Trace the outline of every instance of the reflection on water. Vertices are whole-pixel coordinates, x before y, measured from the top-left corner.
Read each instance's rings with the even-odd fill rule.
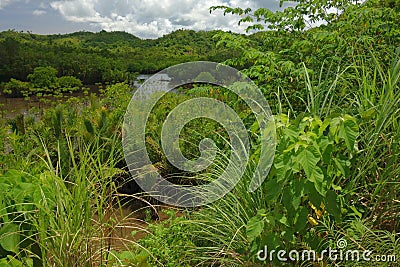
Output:
[[[143,94],[141,97],[147,98],[148,96],[158,92],[167,92],[170,88],[169,83],[170,85],[171,79],[167,74],[162,74],[156,73],[158,74],[150,75],[139,75],[137,78],[137,82],[133,84],[135,85],[133,86],[137,88],[142,87],[140,90],[141,94]]]
[[[51,107],[56,103],[60,101],[64,102],[65,101],[72,97],[77,97],[82,98],[88,96],[81,92],[76,92],[78,93],[66,94],[62,97],[56,97],[52,96],[40,97],[32,96],[27,100],[24,98],[7,98],[1,95],[0,96],[0,118],[9,119],[13,119],[19,114],[27,114],[33,108],[40,110]],[[171,80],[166,74],[151,75],[153,74],[140,74],[137,78],[132,84],[134,88],[138,88],[147,80],[152,77],[152,82],[147,84],[148,90],[144,93],[147,95],[152,94],[159,91],[167,91]],[[90,89],[89,93],[94,93],[98,94],[99,90],[98,86],[88,86]]]
[[[41,109],[44,108],[51,106],[50,105],[49,103],[44,103],[36,99],[25,100],[24,98],[8,98],[0,97],[0,107],[1,117],[6,119],[10,119],[14,118],[19,114],[27,114],[30,109],[33,108],[37,108]]]
[[[61,101],[62,102],[66,101],[72,97],[76,97],[83,98],[85,95],[82,93],[75,93],[66,95],[62,97],[47,96],[45,97],[37,97],[33,96],[28,99],[22,98],[5,98],[4,96],[0,96],[0,117],[4,119],[11,119],[15,118],[19,114],[27,114],[32,108],[36,108],[39,111],[50,107]]]
[[[85,87],[88,91],[84,93],[83,91],[71,93],[66,93],[61,96],[44,96],[40,97],[32,96],[27,99],[23,98],[7,98],[0,94],[0,118],[8,119],[12,119],[21,114],[27,114],[33,108],[38,109],[31,115],[37,116],[45,109],[56,105],[57,103],[64,102],[73,97],[81,98],[82,99],[88,97],[91,93],[98,95],[100,87],[96,85],[90,85]],[[102,88],[105,89],[104,85]]]

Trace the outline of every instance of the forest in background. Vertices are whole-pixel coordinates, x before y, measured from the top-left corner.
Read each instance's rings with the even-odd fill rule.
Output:
[[[299,0],[296,7],[276,12],[260,9],[213,7],[209,10],[223,9],[226,14],[238,15],[238,21],[250,23],[251,36],[218,31],[195,33],[210,36],[210,49],[221,57],[213,59],[239,69],[254,81],[267,99],[274,116],[277,144],[273,164],[262,186],[251,194],[248,189],[256,163],[260,160],[262,141],[259,126],[253,113],[240,97],[226,89],[212,85],[198,84],[163,96],[152,111],[146,125],[146,149],[154,167],[163,176],[182,184],[194,184],[212,180],[222,174],[231,150],[225,130],[217,122],[200,118],[189,121],[180,134],[179,147],[184,155],[194,160],[199,157],[199,143],[206,138],[213,139],[218,150],[216,161],[203,171],[190,173],[173,166],[162,152],[162,127],[167,115],[180,104],[199,97],[213,98],[227,104],[238,114],[249,136],[250,156],[246,171],[235,188],[219,200],[199,208],[178,209],[158,203],[139,190],[127,168],[122,147],[122,122],[133,93],[126,79],[92,80],[96,83],[112,82],[99,93],[72,98],[41,111],[32,110],[13,119],[0,119],[0,185],[3,193],[0,197],[0,266],[319,266],[398,266],[400,251],[400,126],[400,2],[396,0],[372,0],[361,2],[347,0]],[[49,61],[40,64],[36,61],[18,77],[19,66],[26,66],[13,60],[9,62],[13,69],[3,81],[7,91],[13,83],[52,93],[50,86],[78,80],[85,84],[84,76],[59,71],[61,66]],[[336,249],[344,243],[346,251],[373,252],[370,257],[382,255],[387,261],[379,261],[375,258],[360,261],[325,258],[319,261],[305,260],[295,253],[284,262],[276,257],[261,260],[256,256],[266,247],[270,250],[299,251],[314,250],[318,257],[328,248]],[[134,42],[155,44],[149,47],[125,46],[130,49],[149,51],[178,51],[188,37],[166,48],[157,40],[139,40],[124,33],[103,33],[77,33],[85,36],[122,35]],[[310,20],[326,20],[326,25],[307,29],[304,19],[306,14]],[[92,64],[90,53],[85,56],[83,67],[88,71],[103,66],[98,62]],[[129,203],[133,214],[123,217],[114,216]],[[54,54],[53,59],[76,55],[67,49]],[[1,34],[15,36],[8,41],[32,35],[8,31]],[[121,57],[121,71],[126,72],[131,61]],[[38,51],[44,48],[39,44],[32,52],[32,57],[43,57]],[[332,6],[341,9],[341,14],[325,14]],[[149,61],[142,64],[165,64],[157,56],[154,62]],[[113,51],[113,42],[105,43],[106,51]],[[143,224],[132,224],[131,217],[139,218]],[[178,31],[170,35],[186,35],[192,31]],[[53,85],[42,83],[51,74]],[[163,210],[167,218],[156,220]],[[122,229],[127,229],[127,235],[120,235]],[[84,49],[82,39],[77,49]],[[213,55],[206,51],[196,54]],[[30,49],[20,49],[22,54]]]
[[[0,82],[7,82],[12,78],[22,81],[27,81],[28,75],[32,73],[36,67],[46,67],[50,66],[56,69],[58,76],[72,76],[81,80],[84,85],[91,85],[97,83],[123,82],[133,78],[139,73],[144,74],[153,74],[169,66],[190,61],[209,60],[207,61],[221,62],[232,56],[231,51],[223,47],[216,48],[216,40],[212,37],[219,31],[197,32],[190,30],[178,30],[157,39],[142,39],[125,32],[110,32],[102,31],[97,33],[81,32],[59,35],[40,35],[9,30],[0,33]]]

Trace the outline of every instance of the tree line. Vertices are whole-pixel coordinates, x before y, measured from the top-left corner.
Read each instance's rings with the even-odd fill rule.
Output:
[[[191,61],[206,60],[221,62],[232,56],[232,52],[225,47],[216,47],[216,41],[212,38],[219,31],[203,31],[197,32],[190,30],[178,30],[157,39],[142,39],[125,32],[110,32],[102,31],[97,33],[87,32],[78,32],[69,34],[47,35],[41,35],[11,30],[0,32],[0,83],[8,83],[12,78],[27,83],[29,75],[34,73],[35,68],[42,67],[51,67],[55,69],[58,77],[64,76],[78,78],[85,86],[97,83],[109,83],[127,81],[135,77],[137,73],[144,73],[151,74],[175,64]]]

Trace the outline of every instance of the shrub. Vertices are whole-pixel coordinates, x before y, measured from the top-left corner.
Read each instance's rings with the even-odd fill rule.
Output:
[[[46,66],[48,67],[37,67],[35,68],[33,73],[28,75],[27,77],[34,87],[39,88],[52,88],[56,87],[57,81],[57,70],[50,66]]]
[[[13,78],[11,78],[9,82],[5,84],[3,91],[3,94],[13,97],[24,95],[30,90],[30,85],[28,82],[24,82]]]
[[[61,88],[62,91],[69,91],[69,92],[78,90],[82,85],[82,83],[79,79],[72,76],[63,76],[57,79],[57,81],[58,87]]]

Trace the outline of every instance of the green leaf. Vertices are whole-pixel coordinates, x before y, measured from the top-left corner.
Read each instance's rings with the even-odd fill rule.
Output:
[[[262,242],[261,243],[267,246],[267,247],[269,251],[274,249],[277,250],[283,246],[282,241],[281,243],[280,233],[276,232],[268,232],[268,234],[263,236]]]
[[[278,156],[274,159],[274,166],[276,169],[277,183],[281,182],[286,179],[286,175],[288,171],[290,171],[292,164],[290,164],[290,153],[285,153]]]
[[[341,220],[341,211],[337,201],[337,196],[336,192],[332,191],[333,190],[328,190],[326,194],[326,210],[335,217],[336,220]]]
[[[350,170],[348,166],[348,161],[344,160],[339,160],[341,159],[334,158],[334,162],[336,166],[343,176],[347,178],[349,177]]]
[[[17,253],[19,245],[20,239],[19,230],[19,226],[15,224],[11,223],[10,223],[3,225],[0,231],[0,244],[4,250],[12,252]]]
[[[256,215],[249,220],[246,226],[246,232],[248,241],[251,242],[256,238],[260,236],[263,230],[264,226],[264,222],[263,218],[259,215]]]
[[[312,176],[318,162],[319,162],[320,158],[318,152],[314,147],[310,146],[303,150],[297,155],[296,160],[302,167],[303,168],[308,179],[311,180],[313,179]]]
[[[276,202],[279,195],[280,195],[283,185],[283,183],[278,183],[275,179],[271,179],[273,180],[270,180],[265,183],[266,193],[265,195],[266,201],[271,202]]]
[[[295,230],[298,231],[299,231],[305,228],[307,223],[308,211],[305,207],[301,207],[297,213],[296,215]]]
[[[293,206],[292,202],[293,194],[289,188],[285,188],[283,191],[282,200],[284,206],[287,212],[288,220],[289,218],[290,223],[293,222],[295,214],[295,209]]]
[[[308,192],[309,199],[313,205],[314,204],[315,206],[319,206],[321,203],[323,199],[321,195],[316,189],[315,184],[309,181],[305,185]]]
[[[350,206],[350,208],[354,213],[354,214],[360,218],[362,218],[362,214],[353,206]]]
[[[288,222],[288,218],[287,217],[282,215],[279,219],[278,221],[282,224],[288,227],[290,226]]]
[[[24,264],[20,261],[16,259],[10,255],[8,255],[7,258],[2,258],[0,261],[0,267],[22,267],[23,265]]]
[[[318,145],[320,150],[322,154],[322,159],[324,163],[329,164],[331,159],[332,159],[333,143],[329,138],[325,136],[318,140]]]
[[[313,170],[311,177],[309,180],[313,182],[316,190],[323,196],[325,196],[326,192],[326,181],[324,181],[324,176],[322,171],[321,168],[317,167],[316,166]]]
[[[354,150],[354,147],[355,141],[359,133],[357,124],[351,116],[346,115],[343,123],[340,124],[338,136],[344,140],[348,149],[350,150]]]
[[[296,140],[299,135],[299,133],[298,129],[293,126],[288,126],[290,127],[284,128],[284,135],[289,137],[290,139],[295,140]]]
[[[341,191],[342,189],[342,187],[338,185],[333,184],[331,185],[333,189],[337,191]]]
[[[307,180],[301,179],[294,179],[291,184],[292,189],[294,193],[297,197],[301,199],[304,196],[308,193],[307,191],[306,184]]]
[[[296,239],[295,230],[291,228],[286,228],[285,231],[282,232],[282,236],[285,241],[290,242],[295,242]]]

